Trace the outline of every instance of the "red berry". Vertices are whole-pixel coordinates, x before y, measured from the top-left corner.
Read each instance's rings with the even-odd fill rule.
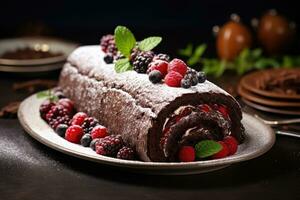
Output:
[[[88,117],[86,113],[82,112],[79,112],[75,114],[72,119],[71,124],[72,125],[77,125],[81,126],[86,118]]]
[[[175,71],[179,73],[183,76],[186,74],[188,68],[184,61],[183,61],[179,59],[174,59],[169,63],[168,68],[169,73],[171,71]]]
[[[228,147],[229,151],[229,155],[231,155],[235,154],[238,148],[238,144],[237,140],[233,137],[231,136],[226,136],[223,140],[223,141]]]
[[[92,139],[99,138],[103,138],[107,136],[107,128],[103,126],[99,125],[98,125],[94,127],[91,132]]]
[[[179,160],[182,162],[191,162],[195,160],[195,149],[191,146],[183,146],[179,151]]]
[[[61,105],[68,110],[69,113],[72,113],[74,109],[74,104],[71,100],[67,98],[63,98],[62,100],[61,98],[58,102],[58,105]]]
[[[69,127],[66,131],[65,135],[65,139],[73,143],[80,143],[80,139],[82,138],[83,134],[83,130],[80,126],[76,125],[73,125]]]
[[[163,76],[165,76],[168,72],[168,62],[160,60],[156,60],[154,61],[149,64],[149,69],[148,67],[147,73],[149,73],[154,70],[156,70],[160,71]]]
[[[226,106],[220,105],[219,104],[218,111],[222,113],[223,116],[227,118],[228,116],[228,110]]]
[[[211,108],[208,104],[203,104],[199,106],[201,111],[206,112],[206,113],[210,112]]]
[[[229,149],[228,147],[224,142],[220,141],[217,142],[222,145],[222,149],[217,153],[212,156],[213,159],[218,159],[223,158],[228,156],[230,152],[229,153]]]
[[[165,82],[168,86],[173,87],[180,87],[181,85],[181,81],[183,78],[183,76],[179,73],[174,71],[170,71],[166,76],[165,78]]]

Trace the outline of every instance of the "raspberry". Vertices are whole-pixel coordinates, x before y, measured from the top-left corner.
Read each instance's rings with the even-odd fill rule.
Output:
[[[217,142],[222,145],[222,149],[217,153],[212,156],[213,159],[218,159],[223,158],[228,156],[230,152],[229,153],[229,149],[228,147],[224,142],[220,141]]]
[[[103,138],[107,136],[107,128],[103,126],[99,125],[96,126],[92,129],[91,134],[92,139],[99,138]]]
[[[146,73],[148,68],[148,66],[151,62],[154,56],[154,53],[151,51],[142,51],[135,53],[137,52],[131,53],[135,55],[131,55],[131,61],[133,65],[133,68],[136,72],[141,73]]]
[[[156,83],[162,82],[161,81],[163,77],[163,76],[160,71],[156,70],[154,70],[150,72],[149,75],[149,80],[153,83],[155,84]]]
[[[117,46],[116,48],[114,36],[109,34],[110,35],[106,35],[101,38],[100,43],[102,51],[106,53],[111,53],[112,55],[116,55],[117,53]]]
[[[223,141],[228,147],[229,151],[229,155],[232,155],[236,153],[238,147],[238,143],[236,139],[234,137],[230,136],[226,136],[223,140]]]
[[[124,146],[125,147],[123,147],[119,150],[117,154],[117,158],[127,160],[134,160],[135,156],[134,150],[132,148]]]
[[[92,138],[90,134],[85,134],[85,136],[84,134],[80,140],[80,144],[85,147],[88,147],[90,144],[92,140]]]
[[[49,100],[45,100],[40,106],[39,109],[41,117],[45,120],[46,119],[46,115],[50,110],[52,106],[55,106],[55,102],[54,104],[53,102]]]
[[[199,106],[200,110],[207,113],[211,111],[211,107],[207,104],[202,104],[200,105]]]
[[[71,124],[72,125],[77,125],[81,126],[83,123],[85,119],[86,118],[88,117],[86,113],[82,112],[79,112],[75,114],[72,119]]]
[[[195,160],[195,151],[194,147],[190,146],[182,146],[180,150],[179,151],[179,155],[178,153],[179,159],[182,162],[191,162]]]
[[[158,54],[154,56],[153,60],[159,60],[169,62],[170,60],[170,56],[166,54]]]
[[[181,83],[181,81],[183,78],[181,74],[177,72],[173,71],[171,71],[166,75],[165,80],[165,82],[168,86],[173,87],[180,87]]]
[[[99,123],[98,120],[92,117],[87,117],[89,118],[85,118],[84,121],[81,126],[84,130],[84,133],[87,134],[91,134],[92,129],[96,126],[100,124]]]
[[[187,68],[187,65],[184,63],[185,62],[179,59],[174,59],[169,63],[168,68],[169,73],[170,71],[174,71],[180,73],[183,77],[186,74],[188,66]]]
[[[218,111],[226,118],[228,118],[229,117],[228,112],[228,110],[226,106],[220,105],[218,107]]]
[[[74,104],[70,99],[66,98],[63,98],[59,100],[57,104],[60,105],[61,105],[65,108],[67,109],[70,114],[73,113],[74,109]]]
[[[80,126],[76,125],[73,125],[69,127],[66,131],[65,135],[65,139],[69,141],[69,142],[76,143],[80,143],[80,141],[83,135],[83,130]]]
[[[163,76],[163,77],[167,74],[168,70],[168,63],[165,61],[160,60],[156,60],[156,61],[151,62],[148,67],[149,67],[147,71],[147,73],[149,73],[154,70],[156,70],[160,71]]]
[[[56,127],[55,131],[59,136],[64,137],[65,137],[65,133],[68,127],[68,125],[64,124],[60,124]]]
[[[96,153],[102,155],[106,156],[110,156],[114,157],[116,156],[118,151],[120,150],[123,145],[123,141],[121,137],[121,135],[109,135],[111,136],[107,136],[104,138],[99,139],[99,140],[95,145]]]

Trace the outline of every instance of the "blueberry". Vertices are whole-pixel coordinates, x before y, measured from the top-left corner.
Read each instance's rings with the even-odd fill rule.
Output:
[[[194,86],[198,84],[198,76],[197,78],[196,74],[195,75],[194,73],[190,79],[191,85]]]
[[[113,56],[108,54],[108,56],[107,54],[104,58],[104,61],[108,64],[114,63],[113,62],[114,59]]]
[[[83,135],[80,141],[82,146],[87,147],[89,146],[92,140],[92,138],[90,134],[86,134],[84,135]]]
[[[55,130],[58,135],[62,137],[66,136],[65,135],[66,130],[68,129],[68,125],[64,124],[59,124],[56,128],[56,130]]]
[[[66,98],[66,97],[63,93],[62,91],[58,91],[53,94],[59,98],[59,99]]]
[[[150,72],[149,75],[149,80],[153,83],[159,83],[162,79],[163,77],[161,72],[157,70],[154,70]]]
[[[201,83],[205,82],[206,78],[206,77],[205,73],[201,71],[202,72],[198,72],[197,75],[199,83]]]
[[[99,142],[99,138],[97,138],[93,139],[90,143],[90,148],[92,148],[95,152],[95,145],[98,140]]]
[[[182,79],[181,82],[181,87],[184,88],[190,88],[191,87],[191,83],[189,79]]]

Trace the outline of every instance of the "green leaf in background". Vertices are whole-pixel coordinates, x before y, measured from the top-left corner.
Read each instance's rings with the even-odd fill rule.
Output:
[[[280,67],[280,63],[275,59],[271,58],[261,58],[259,59],[254,63],[254,67],[257,69],[264,69],[268,67],[272,67],[275,68]]]
[[[193,65],[200,61],[201,57],[205,51],[207,47],[207,45],[206,44],[202,44],[196,47],[194,52],[192,56],[188,59],[187,64],[189,65]]]
[[[125,59],[120,59],[116,61],[115,66],[115,70],[118,74],[119,73],[127,71],[132,70],[133,67],[132,66],[130,63],[128,58],[123,58]]]
[[[162,38],[161,37],[153,36],[154,37],[149,37],[145,39],[138,43],[138,46],[140,50],[145,51],[149,51],[156,47],[162,40]]]
[[[129,58],[131,51],[136,44],[136,40],[132,32],[127,28],[123,26],[117,26],[114,33],[116,45],[118,49],[124,56]]]
[[[217,153],[222,149],[222,145],[215,141],[211,140],[203,140],[201,141],[195,145],[196,157],[199,158],[205,158],[213,155]]]
[[[188,57],[192,56],[193,50],[193,44],[189,43],[185,49],[179,49],[178,51],[179,55],[183,56]]]

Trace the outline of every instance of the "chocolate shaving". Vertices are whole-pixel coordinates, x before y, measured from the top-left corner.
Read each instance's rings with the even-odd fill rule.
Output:
[[[25,81],[27,82],[15,83],[13,85],[13,90],[16,91],[21,90],[25,90],[29,92],[29,93],[33,93],[40,90],[45,89],[47,89],[55,87],[57,85],[57,81],[53,80],[49,80],[35,79],[36,80]]]
[[[17,101],[16,102],[12,102],[8,104],[2,108],[1,107],[0,114],[0,118],[15,118],[17,114],[18,109],[21,102]]]

